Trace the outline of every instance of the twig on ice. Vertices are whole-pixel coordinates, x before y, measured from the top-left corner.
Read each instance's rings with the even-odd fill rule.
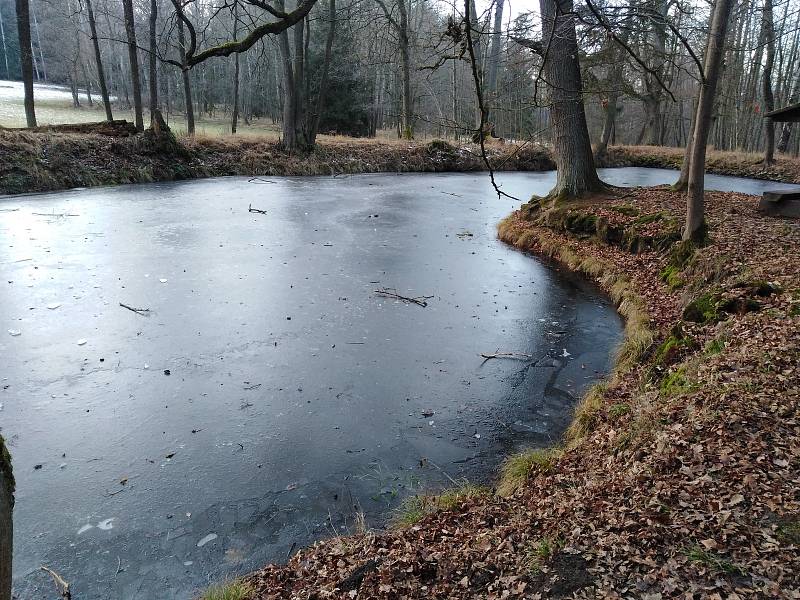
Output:
[[[498,351],[494,353],[481,353],[480,356],[487,360],[492,359],[506,358],[522,360],[530,360],[534,358],[532,355],[524,353],[512,352],[502,352]]]
[[[146,316],[150,311],[150,309],[142,308],[135,308],[130,306],[123,303],[119,303],[120,306],[131,311],[141,315]]]
[[[44,571],[50,574],[62,598],[66,600],[71,600],[71,596],[70,587],[69,583],[63,579],[60,575],[51,569],[43,565],[39,568]]]
[[[374,290],[374,293],[393,298],[401,300],[408,303],[413,303],[423,307],[427,306],[427,300],[432,298],[435,296],[427,296],[411,297],[403,296],[391,291],[384,289]]]
[[[248,212],[250,213],[254,213],[267,214],[267,211],[261,209],[253,208],[251,204],[249,204],[248,208]]]

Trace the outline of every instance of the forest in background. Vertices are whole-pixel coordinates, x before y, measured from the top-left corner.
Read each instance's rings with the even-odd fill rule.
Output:
[[[138,67],[131,71],[124,2],[113,0],[29,0],[34,79],[71,88],[74,108],[102,110],[102,94],[98,66],[99,57],[112,110],[129,119],[138,87],[145,107],[154,102],[169,121],[187,121],[187,96],[194,118],[222,122],[228,132],[257,121],[267,128],[285,123],[287,104],[291,104],[309,143],[317,132],[366,137],[389,131],[400,137],[437,137],[466,140],[474,135],[480,119],[470,61],[463,42],[463,5],[425,0],[319,0],[301,22],[283,34],[259,37],[248,50],[194,63],[183,78],[180,64],[190,33],[177,16],[175,5],[167,0],[138,0],[131,3]],[[610,144],[686,146],[699,86],[699,68],[708,32],[709,8],[706,4],[668,0],[578,3],[575,8],[583,92],[590,135],[595,144],[605,136]],[[800,4],[795,0],[741,0],[732,10],[709,141],[716,149],[759,152],[766,146],[763,112],[798,101],[800,90]],[[550,134],[547,95],[541,84],[542,57],[523,43],[540,35],[539,15],[522,7],[496,1],[472,7],[471,23],[476,59],[492,133],[509,141],[548,144]],[[257,2],[238,0],[180,2],[196,33],[198,49],[213,48],[242,38],[273,17]],[[0,0],[1,50],[0,78],[20,79],[20,59],[15,0]],[[776,125],[776,151],[799,154],[800,137],[789,123]]]

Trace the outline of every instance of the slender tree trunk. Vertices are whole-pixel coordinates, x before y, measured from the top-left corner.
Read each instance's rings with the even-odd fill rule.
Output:
[[[549,46],[543,66],[543,75],[549,86],[550,119],[557,173],[557,183],[550,196],[566,198],[578,197],[587,193],[602,190],[604,186],[596,172],[587,125],[582,95],[582,85],[572,0],[540,0],[543,37],[543,45]]]
[[[595,161],[600,162],[606,157],[608,144],[615,127],[615,122],[618,110],[618,100],[623,78],[623,68],[624,64],[621,47],[613,38],[609,38],[608,43],[610,47],[609,58],[611,63],[609,67],[608,80],[609,91],[605,107],[605,119],[600,139],[595,151]],[[627,44],[629,37],[630,27],[624,26],[619,36],[620,41]]]
[[[713,10],[704,65],[704,81],[702,82],[695,119],[695,128],[689,167],[687,199],[687,219],[683,234],[683,240],[700,241],[704,236],[705,223],[704,214],[704,183],[706,148],[711,125],[715,94],[722,67],[722,62],[729,19],[735,0],[716,0]]]
[[[324,109],[325,98],[327,91],[328,79],[336,28],[336,7],[335,0],[329,0],[329,28],[326,43],[323,67],[316,104],[316,108],[309,138],[310,143],[314,145],[319,129],[320,120]]]
[[[234,67],[233,90],[231,125],[231,133],[235,135],[237,131],[239,112],[240,63],[240,56],[238,52],[234,54]],[[238,2],[235,2],[233,10],[233,37],[236,41],[238,32]]]
[[[87,13],[94,53],[99,85],[105,110],[106,118],[109,121],[113,120],[113,116],[105,75],[97,32],[96,23],[91,0],[86,0]]]
[[[133,90],[135,117],[135,124],[137,131],[144,131],[142,96],[137,46],[134,17],[133,4],[133,0],[123,0],[124,17],[128,46],[129,61],[131,77],[131,83]]]
[[[181,61],[183,67],[181,71],[184,93],[185,112],[187,124],[187,135],[194,136],[195,132],[194,111],[190,77],[186,59],[186,44],[183,22],[178,18],[178,37]]]
[[[28,127],[36,127],[37,123],[36,119],[34,101],[33,70],[33,57],[31,41],[30,19],[29,4],[28,0],[16,0],[17,25],[20,51],[20,62],[24,87],[24,102],[26,117],[26,122]]]
[[[775,34],[773,16],[773,0],[764,0],[762,19],[762,38],[766,48],[766,60],[763,75],[763,81],[764,113],[774,110],[774,98],[772,84],[772,75],[775,58]],[[764,117],[764,124],[764,154],[764,165],[774,164],[775,130],[774,122],[771,117]]]
[[[6,448],[4,440],[0,435],[0,600],[11,600],[12,578],[13,533],[14,481],[10,456]]]
[[[8,57],[8,50],[6,40],[4,22],[2,12],[0,8],[0,39],[2,42],[4,60],[5,68],[5,72],[4,76],[7,80],[11,78]]]
[[[401,60],[402,80],[401,132],[404,139],[413,139],[414,131],[413,102],[411,80],[411,65],[408,18],[406,7],[406,0],[398,0],[398,6],[400,18],[398,32],[400,47]]]
[[[156,110],[159,108],[158,99],[158,83],[157,60],[157,41],[156,36],[158,12],[158,0],[150,0],[149,30],[149,104],[151,127],[154,119]]]
[[[495,4],[494,21],[489,51],[484,100],[485,111],[484,122],[490,124],[490,134],[497,136],[495,123],[491,122],[491,107],[496,102],[497,96],[497,82],[502,42],[502,24],[504,5],[504,0],[495,0]]]

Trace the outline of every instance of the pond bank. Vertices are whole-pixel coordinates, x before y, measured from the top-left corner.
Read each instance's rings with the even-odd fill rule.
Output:
[[[596,279],[610,293],[627,319],[626,342],[612,377],[586,394],[562,446],[550,452],[531,452],[507,463],[498,488],[504,494],[451,494],[446,502],[427,502],[413,525],[380,533],[368,532],[321,542],[294,555],[286,566],[269,566],[248,578],[252,598],[367,597],[371,598],[418,597],[460,598],[564,596],[585,597],[629,595],[654,598],[689,593],[705,596],[792,597],[800,591],[800,476],[798,472],[800,387],[800,222],[761,217],[754,196],[714,192],[707,193],[710,244],[698,251],[673,240],[683,212],[683,196],[664,189],[640,189],[622,198],[601,198],[552,214],[527,204],[500,224],[500,238],[516,247],[549,256]]]
[[[82,187],[190,179],[235,175],[260,176],[293,175],[334,175],[383,172],[465,172],[486,170],[477,145],[456,146],[440,141],[422,143],[397,141],[392,143],[344,138],[322,141],[311,154],[291,154],[283,151],[275,141],[249,138],[217,137],[182,138],[177,147],[165,147],[146,135],[115,137],[100,135],[0,130],[0,194],[30,193]],[[710,152],[708,163],[708,172],[787,182],[800,182],[800,160],[781,157],[773,168],[761,167],[755,155]],[[499,171],[547,171],[555,168],[548,151],[544,147],[489,144],[488,154],[494,168]],[[602,167],[636,166],[680,168],[682,149],[647,147],[611,147]]]

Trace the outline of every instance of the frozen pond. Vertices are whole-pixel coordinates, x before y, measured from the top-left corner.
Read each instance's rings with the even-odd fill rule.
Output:
[[[22,599],[52,598],[52,582],[37,568],[45,563],[72,583],[75,598],[189,598],[206,583],[278,560],[316,538],[348,530],[361,511],[370,525],[379,526],[404,495],[449,485],[449,479],[486,480],[503,456],[519,446],[548,444],[563,432],[580,391],[610,368],[612,351],[621,338],[621,323],[612,306],[593,287],[496,241],[495,225],[516,203],[495,198],[484,173],[321,178],[215,179],[11,197],[0,200],[0,264],[2,271],[0,350],[4,358],[0,396],[0,426],[11,446],[18,489],[15,516],[15,591]],[[548,191],[553,174],[502,174],[505,190],[522,198]],[[674,172],[648,169],[614,169],[603,174],[612,184],[671,183]],[[538,356],[537,366],[515,361],[482,361],[479,354],[500,349]],[[761,182],[710,177],[709,186],[757,193]],[[385,287],[405,296],[430,296],[426,308],[375,295]],[[247,212],[250,204],[267,214]]]

